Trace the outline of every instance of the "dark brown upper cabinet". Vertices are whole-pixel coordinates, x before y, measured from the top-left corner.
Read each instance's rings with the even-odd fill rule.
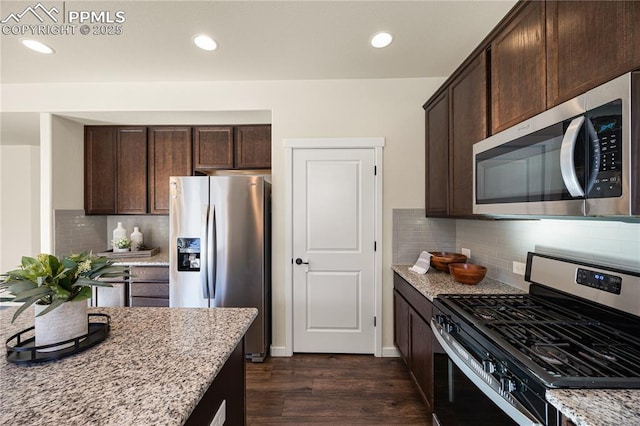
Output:
[[[233,126],[208,126],[204,127],[195,127],[193,131],[194,141],[194,166],[196,170],[217,169],[232,169],[234,165]]]
[[[487,96],[486,53],[482,52],[470,61],[441,94],[425,105],[426,129],[426,210],[427,216],[463,217],[472,215],[472,187],[473,183],[472,168],[472,145],[487,136]]]
[[[86,214],[115,214],[116,208],[116,145],[115,128],[106,126],[85,126],[84,153],[84,206]]]
[[[525,5],[518,14],[511,19],[505,27],[496,34],[490,45],[491,93],[491,134],[496,133],[544,111],[546,107],[545,22],[545,2],[534,1]]]
[[[243,125],[241,126],[236,126],[234,131],[235,159],[234,167],[238,169],[267,169],[271,168],[271,125]]]
[[[145,214],[147,210],[147,135],[145,127],[119,127],[117,131],[116,194],[116,214]]]
[[[485,52],[481,52],[473,61],[469,63],[457,77],[453,80],[449,89],[450,109],[449,182],[449,216],[463,217],[473,215],[473,144],[487,137],[487,83],[486,56]]]
[[[191,127],[184,126],[159,126],[148,128],[148,151],[149,175],[148,190],[150,206],[149,213],[154,214],[169,214],[169,176],[192,176],[192,148]]]
[[[620,75],[640,67],[640,1],[547,1],[546,23],[547,41],[547,72],[548,76],[547,95],[547,107],[552,107]]]
[[[146,127],[85,126],[85,214],[144,214],[147,210],[147,150]]]
[[[237,126],[210,126],[194,128],[194,160],[195,170],[204,172],[217,169],[271,169],[271,125],[239,125]]]
[[[448,184],[449,156],[449,94],[447,90],[425,106],[426,144],[425,148],[426,160],[426,166],[425,199],[427,216],[448,216],[448,202],[449,188]]]

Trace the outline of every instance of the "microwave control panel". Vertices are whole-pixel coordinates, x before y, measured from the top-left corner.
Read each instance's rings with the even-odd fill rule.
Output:
[[[595,166],[598,170],[597,175],[589,191],[588,198],[602,198],[617,197],[622,196],[622,114],[612,113],[612,109],[620,108],[620,101],[615,101],[594,110],[589,116],[594,128],[599,147],[599,152],[594,153],[597,159]]]

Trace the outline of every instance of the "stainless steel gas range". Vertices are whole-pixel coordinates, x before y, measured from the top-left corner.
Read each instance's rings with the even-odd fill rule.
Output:
[[[546,390],[552,388],[640,388],[640,273],[535,253],[529,253],[525,278],[530,284],[529,295],[441,295],[434,299],[434,314],[430,325],[443,351],[434,354],[434,423],[443,426],[469,424],[477,425],[522,424],[561,425],[562,417],[545,398]]]

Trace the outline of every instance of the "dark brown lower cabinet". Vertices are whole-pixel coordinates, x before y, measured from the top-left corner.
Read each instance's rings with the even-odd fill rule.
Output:
[[[169,268],[165,266],[131,266],[131,273],[129,295],[129,306],[134,307],[169,307]]]
[[[398,275],[394,273],[394,341],[409,369],[412,378],[429,410],[433,408],[433,336],[430,326],[430,321],[432,313],[432,303]]]
[[[244,425],[246,421],[245,371],[244,354],[244,337],[232,353],[185,423],[185,426],[210,425],[223,402],[225,403],[225,419],[224,424],[229,426]]]

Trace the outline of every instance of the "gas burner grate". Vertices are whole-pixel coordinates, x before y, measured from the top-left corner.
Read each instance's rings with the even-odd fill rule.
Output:
[[[537,300],[528,295],[449,295],[446,301],[455,306],[456,312],[461,313],[476,327],[480,328],[508,353],[520,353],[526,359],[531,370],[549,376],[541,379],[549,383],[558,378],[583,379],[587,382],[599,379],[622,378],[640,378],[640,338],[627,334],[593,319],[543,300]]]

